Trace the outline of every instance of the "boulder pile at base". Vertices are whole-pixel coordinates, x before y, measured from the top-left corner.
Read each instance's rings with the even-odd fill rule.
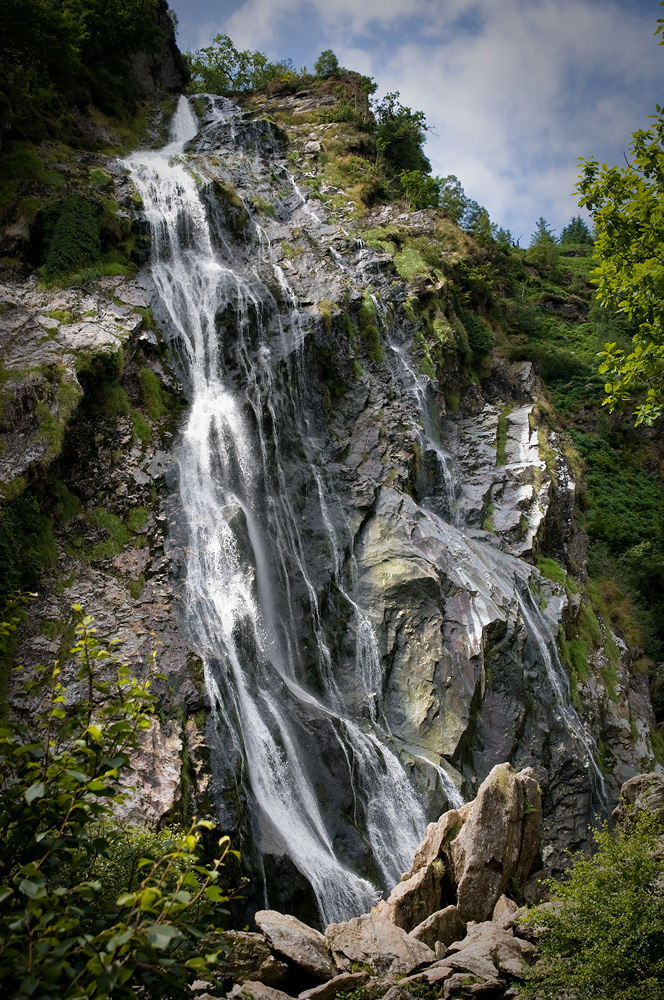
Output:
[[[513,996],[512,984],[523,977],[523,967],[534,961],[534,944],[514,933],[518,907],[510,895],[533,902],[543,897],[536,873],[542,868],[540,849],[542,815],[540,789],[529,767],[517,773],[508,763],[495,766],[478,790],[476,799],[459,809],[451,809],[429,826],[410,867],[385,901],[381,900],[369,913],[326,927],[323,933],[286,914],[270,910],[257,911],[255,920],[260,932],[230,932],[229,974],[235,983],[228,997],[251,996],[256,1000],[335,1000],[336,995],[362,988],[367,1000],[413,1000],[408,987],[435,987],[442,998],[477,996],[488,1000]]]

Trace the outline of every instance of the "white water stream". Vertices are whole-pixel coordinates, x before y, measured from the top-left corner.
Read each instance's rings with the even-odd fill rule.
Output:
[[[184,363],[190,389],[190,409],[179,456],[179,491],[189,527],[186,578],[188,618],[195,643],[203,659],[207,689],[220,727],[244,757],[254,812],[255,834],[271,852],[287,854],[312,885],[324,922],[344,919],[368,909],[407,869],[426,824],[423,808],[388,737],[378,726],[376,707],[370,707],[368,723],[349,717],[336,686],[314,586],[307,575],[302,539],[287,488],[288,471],[282,456],[281,429],[291,412],[273,382],[274,361],[285,357],[297,384],[298,351],[304,338],[294,297],[282,272],[272,264],[268,239],[256,226],[262,268],[269,267],[283,294],[285,318],[259,276],[259,269],[234,260],[227,244],[216,247],[196,179],[188,167],[184,147],[199,129],[186,98],[181,98],[172,126],[170,143],[160,151],[138,152],[126,160],[152,232],[152,276],[170,321],[170,334]],[[344,760],[347,773],[338,777],[350,789],[348,806],[382,883],[378,888],[340,861],[333,825],[321,803],[319,754],[336,770]],[[371,689],[378,683],[376,640],[365,612],[353,604],[358,627],[357,666],[360,684]],[[293,588],[306,595],[314,638],[318,677],[306,676],[298,649]],[[222,99],[213,104],[215,129],[227,128],[229,143],[236,137],[236,108]],[[229,345],[243,366],[243,385],[225,369],[224,358]],[[335,559],[341,558],[331,525],[328,532]],[[327,516],[320,476],[320,520]]]

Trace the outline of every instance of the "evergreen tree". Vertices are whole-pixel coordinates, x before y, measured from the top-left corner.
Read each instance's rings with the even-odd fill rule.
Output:
[[[584,244],[592,246],[594,242],[593,237],[587,224],[579,215],[571,218],[569,224],[563,228],[560,237],[560,244]]]

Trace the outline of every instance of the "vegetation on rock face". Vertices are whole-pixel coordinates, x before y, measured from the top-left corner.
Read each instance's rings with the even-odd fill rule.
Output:
[[[538,944],[540,958],[529,983],[519,994],[541,1000],[556,1000],[563,996],[570,1000],[658,1000],[664,997],[664,835],[656,817],[642,812],[629,826],[621,827],[613,834],[607,828],[595,833],[597,851],[593,856],[576,859],[567,881],[551,884],[553,903],[530,909],[526,922],[544,930]]]
[[[203,862],[201,832],[214,826],[206,821],[194,821],[189,829],[161,835],[117,824],[112,809],[126,797],[130,755],[141,747],[141,734],[150,729],[155,706],[149,678],[140,683],[113,653],[113,644],[100,642],[91,617],[81,617],[72,651],[76,665],[75,684],[66,690],[58,664],[26,682],[22,696],[43,706],[29,726],[5,720],[0,731],[0,831],[4,848],[0,862],[0,979],[7,994],[17,998],[128,998],[190,995],[191,984],[202,977],[214,986],[223,964],[223,940],[218,933],[228,895],[220,883],[221,867],[230,847],[226,837],[219,842],[220,856],[210,864]]]

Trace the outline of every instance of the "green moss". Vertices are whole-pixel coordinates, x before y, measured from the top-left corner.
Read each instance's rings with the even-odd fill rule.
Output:
[[[79,546],[79,551],[70,552],[87,562],[108,559],[117,554],[130,539],[130,534],[126,526],[118,516],[101,507],[97,507],[87,510],[83,516],[86,522],[92,527],[103,533],[106,537],[86,548]]]
[[[128,588],[131,596],[134,600],[138,600],[140,598],[145,585],[145,579],[144,574],[141,573],[136,581],[130,581]]]
[[[496,437],[496,466],[501,466],[506,464],[506,447],[507,435],[508,417],[514,408],[512,403],[502,406],[498,417]]]
[[[369,357],[374,361],[379,362],[383,361],[384,354],[377,325],[377,316],[375,303],[368,287],[363,293],[358,316],[358,322],[360,334],[368,350]]]
[[[324,299],[319,302],[319,310],[323,319],[324,326],[328,332],[331,330],[332,325],[334,305],[329,299]]]
[[[131,412],[132,429],[134,438],[139,440],[146,444],[150,442],[152,437],[152,427],[145,419],[139,410],[134,409]]]
[[[566,570],[561,567],[555,560],[548,558],[540,558],[536,560],[535,565],[542,575],[562,587],[564,587],[567,579],[567,575]]]
[[[95,412],[105,417],[111,418],[121,416],[127,416],[130,412],[131,408],[128,396],[124,388],[118,383],[103,383],[99,388],[98,393],[94,405]]]
[[[148,368],[141,368],[139,374],[139,380],[145,411],[151,420],[157,420],[169,412],[172,402],[170,394],[164,389],[156,373]]]
[[[95,166],[89,172],[89,181],[95,188],[105,189],[113,188],[114,184],[112,176],[104,170]]]
[[[143,528],[147,522],[149,513],[147,508],[138,506],[131,509],[127,516],[127,525],[131,532],[136,532]]]
[[[431,273],[425,261],[417,249],[412,246],[405,246],[402,250],[394,255],[394,264],[399,275],[406,281],[412,281],[419,276],[427,276]]]

